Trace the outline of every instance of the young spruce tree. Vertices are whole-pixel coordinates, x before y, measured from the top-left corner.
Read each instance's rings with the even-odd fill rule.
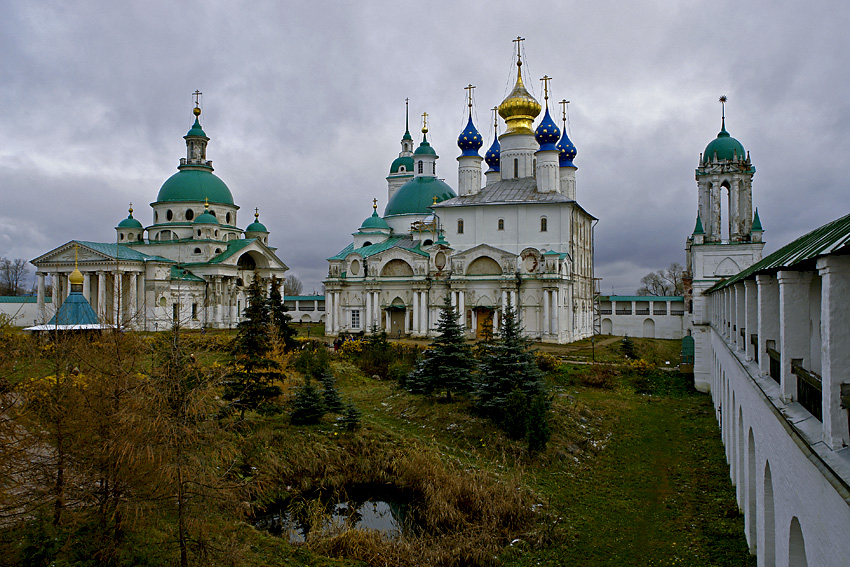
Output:
[[[243,312],[244,318],[238,325],[232,352],[235,364],[234,370],[229,376],[225,386],[224,399],[230,401],[233,409],[239,409],[242,419],[247,409],[262,409],[272,399],[280,395],[282,389],[274,383],[279,376],[279,364],[268,356],[271,351],[270,315],[262,284],[256,273],[248,289],[248,304]]]
[[[273,276],[268,301],[269,316],[272,327],[276,330],[278,339],[284,341],[284,349],[288,351],[294,349],[296,345],[295,337],[296,331],[291,324],[292,317],[288,314],[288,310],[281,294],[281,281]]]
[[[544,448],[549,436],[546,420],[549,404],[542,373],[537,366],[533,352],[530,348],[531,340],[523,336],[508,294],[508,302],[503,314],[502,324],[497,337],[483,352],[479,373],[479,382],[477,392],[477,406],[482,413],[491,419],[511,436],[516,439],[528,438],[532,450],[538,450]]]
[[[473,388],[473,372],[476,364],[469,347],[465,342],[464,329],[460,322],[457,310],[451,303],[450,295],[446,294],[437,327],[439,334],[431,344],[406,380],[406,386],[412,393],[429,394],[445,390],[447,398],[451,400],[453,393],[460,394],[470,392]]]

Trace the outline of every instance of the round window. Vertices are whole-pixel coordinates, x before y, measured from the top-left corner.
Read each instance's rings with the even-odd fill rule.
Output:
[[[166,211],[166,218],[169,222],[170,221],[173,219],[173,213],[170,209]]]
[[[360,262],[357,260],[353,260],[350,266],[350,270],[351,274],[355,276],[359,274],[360,268]]]
[[[436,254],[435,259],[435,264],[438,270],[442,270],[446,264],[446,255],[441,251]]]
[[[194,216],[194,212],[190,209],[188,209],[185,214],[186,221],[187,220],[193,220]]]

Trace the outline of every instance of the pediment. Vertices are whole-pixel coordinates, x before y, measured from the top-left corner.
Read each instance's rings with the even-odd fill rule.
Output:
[[[486,255],[493,257],[514,257],[515,255],[508,251],[494,247],[488,244],[481,244],[461,252],[455,252],[452,256],[456,259],[468,259]]]
[[[38,267],[50,265],[74,265],[75,261],[80,264],[97,263],[101,263],[105,261],[115,261],[115,257],[95,250],[72,240],[67,243],[56,248],[31,261],[31,263]]]

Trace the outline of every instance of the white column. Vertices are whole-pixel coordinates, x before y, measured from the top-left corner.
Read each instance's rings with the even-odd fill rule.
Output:
[[[737,328],[735,332],[735,344],[738,350],[745,350],[746,346],[746,336],[742,336],[742,332],[746,334],[747,331],[745,322],[746,318],[746,312],[745,287],[743,282],[739,282],[734,285],[736,297],[736,310],[735,321]]]
[[[752,344],[751,335],[760,333],[758,326],[758,288],[755,281],[749,279],[744,281],[745,293],[745,327],[746,335],[744,338],[744,344],[747,360],[754,360],[756,346]]]
[[[419,319],[420,301],[420,292],[416,291],[413,291],[412,312],[412,330],[417,333],[420,331]]]
[[[342,329],[346,324],[344,317],[345,310],[343,308],[341,298],[342,292],[338,291],[335,294],[335,314],[336,330],[338,331]]]
[[[553,334],[560,335],[560,311],[559,290],[555,289],[552,293],[552,308],[551,310],[553,319],[552,323],[553,327]]]
[[[59,289],[60,285],[59,276],[57,272],[53,272],[51,275],[52,299],[53,311],[57,312],[60,306],[59,297]]]
[[[138,320],[137,298],[138,282],[138,274],[135,272],[131,272],[130,277],[129,303],[128,307],[131,324],[135,325]]]
[[[106,292],[105,273],[102,271],[98,271],[98,290],[97,313],[98,317],[101,322],[105,322],[106,314],[105,304],[106,302]]]
[[[37,323],[44,323],[45,315],[45,299],[44,295],[45,291],[45,274],[41,272],[37,272],[36,276],[37,278]]]
[[[420,309],[420,332],[427,335],[428,329],[428,291],[422,291],[420,295],[421,304]]]
[[[458,291],[458,302],[459,322],[465,331],[466,328],[465,307],[465,295],[464,291]]]
[[[333,292],[329,291],[326,291],[326,334],[330,334],[334,333],[335,329],[334,304],[335,305]]]
[[[780,327],[780,341],[781,371],[780,394],[784,401],[797,400],[797,376],[791,373],[791,359],[802,359],[802,364],[805,368],[810,357],[809,332],[809,287],[812,277],[810,273],[806,273],[787,270],[780,270],[777,274],[777,279],[779,283]]]
[[[90,279],[91,275],[88,271],[83,274],[83,284],[82,293],[85,299],[90,303],[91,303]]]
[[[70,294],[71,288],[69,278],[69,274],[62,274],[61,276],[63,283],[63,304],[64,302],[64,298],[67,298]]]
[[[543,318],[542,335],[548,335],[550,332],[550,290],[543,290]]]
[[[372,294],[370,291],[366,291],[364,295],[365,295],[364,329],[368,332],[372,326],[371,322],[372,312]]]
[[[385,327],[384,325],[385,330],[389,333],[392,331],[391,326],[391,314],[390,310],[386,310],[384,319],[385,323]]]
[[[222,327],[222,311],[224,295],[223,296],[222,281],[221,275],[214,278],[214,290],[213,294],[214,300],[214,317],[215,325],[218,329]]]
[[[845,256],[828,256],[818,260],[817,266],[821,279],[821,316],[822,344],[821,355],[823,438],[825,443],[835,450],[850,444],[850,433],[848,429],[848,410],[840,407],[840,388],[842,382],[850,382],[846,377],[847,368],[850,367],[850,351],[847,347],[850,342],[850,302],[847,301],[846,290],[850,288],[850,260]]]
[[[121,325],[121,312],[120,297],[121,277],[120,271],[116,271],[113,276],[113,322],[117,325]],[[178,316],[179,318],[179,311]]]

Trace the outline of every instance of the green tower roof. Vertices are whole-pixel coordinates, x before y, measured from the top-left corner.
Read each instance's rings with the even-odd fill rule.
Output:
[[[440,202],[457,196],[454,190],[443,181],[434,177],[415,177],[407,182],[395,192],[385,208],[384,217],[393,215],[414,214],[421,214],[426,215],[432,212],[429,208],[434,202],[434,197]]]
[[[700,214],[698,213],[696,221],[695,228],[693,233],[694,235],[701,234],[705,234],[705,233],[701,220]]]
[[[157,202],[170,201],[198,201],[203,202],[206,198],[212,203],[234,205],[232,194],[226,184],[211,172],[198,169],[184,169],[171,176],[162,186],[157,197]]]
[[[391,165],[390,171],[390,175],[398,173],[401,166],[405,166],[405,172],[403,173],[408,173],[412,174],[414,169],[414,162],[413,157],[409,156],[399,157],[394,160]]]
[[[755,211],[752,226],[751,232],[764,232],[759,216],[758,211],[756,207]]]
[[[363,221],[360,230],[367,229],[388,229],[390,228],[386,221],[379,216],[375,208],[372,215]]]
[[[728,133],[725,128],[725,118],[722,123],[722,127],[716,138],[707,145],[703,154],[703,163],[707,164],[714,160],[715,154],[718,160],[731,160],[736,158],[742,160],[746,158],[746,153],[742,144]]]

